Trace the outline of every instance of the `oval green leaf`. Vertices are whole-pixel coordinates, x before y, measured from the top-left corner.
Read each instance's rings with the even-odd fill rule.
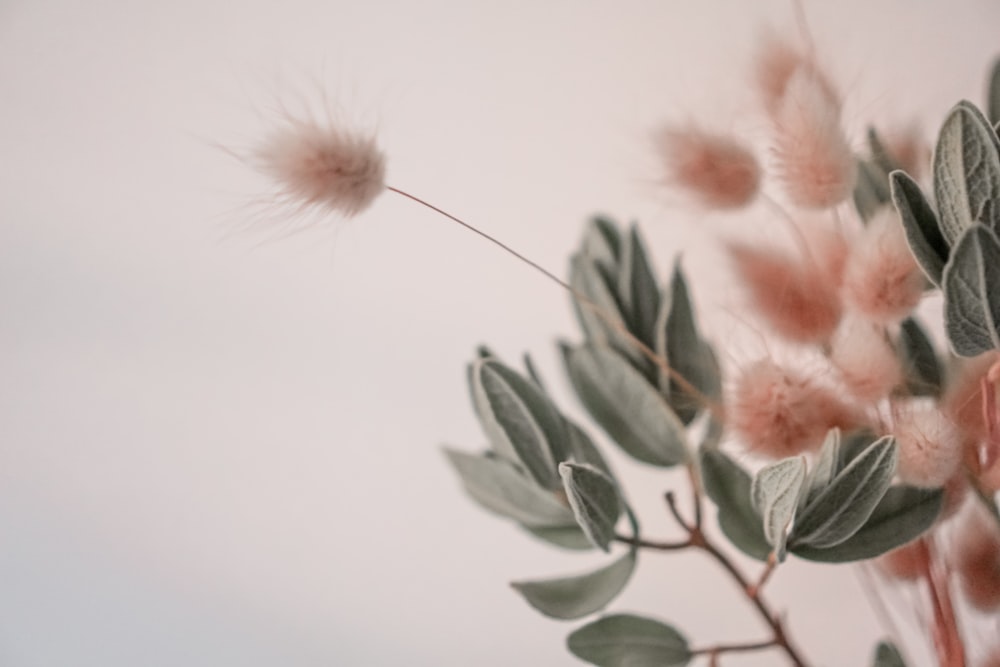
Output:
[[[579,618],[597,612],[609,604],[624,589],[634,570],[636,562],[635,550],[630,551],[609,565],[589,573],[562,578],[534,581],[513,582],[511,586],[521,594],[532,607],[549,617],[566,620]]]
[[[637,460],[656,466],[669,467],[684,461],[687,456],[686,433],[683,425],[654,387],[619,354],[607,346],[589,344],[575,348],[564,348],[564,356],[572,384],[585,407],[608,434],[623,450]]]
[[[761,517],[755,510],[751,501],[752,478],[747,472],[723,452],[714,448],[702,447],[701,452],[701,470],[702,482],[706,493],[717,506],[717,517],[720,528],[729,541],[744,553],[758,560],[765,561],[771,552],[771,548],[763,531]]]
[[[1000,242],[995,233],[984,225],[977,224],[969,228],[958,242],[944,271],[943,288],[945,300],[945,322],[947,335],[955,352],[962,356],[970,357],[995,349],[1000,349],[1000,267]]]
[[[898,454],[896,440],[889,435],[876,441],[849,464],[810,502],[805,507],[797,519],[788,539],[790,547],[794,552],[794,546],[809,546],[819,548],[832,547],[848,539],[865,524],[888,489],[896,469]]]
[[[560,464],[558,470],[571,508],[577,523],[593,544],[604,551],[608,551],[610,543],[614,538],[614,529],[622,508],[622,502],[616,484],[597,468],[586,464],[564,462]]]
[[[445,453],[460,478],[467,493],[484,508],[530,527],[556,527],[577,526],[571,508],[559,501],[554,492],[542,488],[508,462],[496,457],[470,454],[445,448]]]
[[[762,517],[762,526],[764,535],[780,562],[784,560],[786,535],[799,501],[806,475],[807,466],[804,457],[794,457],[781,460],[762,468],[754,477],[751,488],[751,497],[755,508]]]
[[[937,217],[916,182],[903,171],[895,171],[890,176],[891,197],[901,220],[910,249],[927,278],[936,286],[941,286],[944,267],[949,257],[949,245],[941,231]]]
[[[652,619],[626,614],[618,614],[604,617],[573,632],[567,640],[569,650],[580,659],[600,667],[680,667],[687,664],[692,656],[686,639],[673,627]]]

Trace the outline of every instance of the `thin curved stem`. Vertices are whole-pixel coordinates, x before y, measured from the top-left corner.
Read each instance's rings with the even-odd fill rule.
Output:
[[[773,639],[766,641],[749,643],[718,644],[690,650],[691,655],[705,655],[716,656],[725,653],[748,652],[760,650],[764,650],[779,646]]]
[[[496,238],[484,232],[454,215],[418,197],[400,189],[386,185],[387,190],[404,197],[443,216],[493,244],[535,270],[570,293],[576,301],[587,308],[608,325],[627,339],[647,358],[679,385],[682,389],[719,419],[723,419],[723,411],[719,404],[696,388],[686,378],[671,367],[665,359],[650,348],[633,334],[619,321],[610,315],[590,298],[550,271]]]

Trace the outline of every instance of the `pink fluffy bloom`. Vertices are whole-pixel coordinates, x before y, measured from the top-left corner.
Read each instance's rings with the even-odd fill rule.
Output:
[[[816,79],[829,102],[839,108],[839,97],[829,79],[812,59],[808,58],[796,47],[772,34],[768,34],[762,40],[754,61],[756,82],[761,99],[765,108],[772,117],[776,116],[781,107],[788,84],[794,74],[801,69],[808,72]]]
[[[854,241],[845,269],[843,292],[844,300],[858,311],[874,321],[885,324],[898,321],[910,313],[918,304],[923,294],[925,279],[908,246],[901,223],[894,209],[886,207],[874,215],[861,235]]]
[[[765,358],[753,364],[743,371],[733,390],[729,416],[732,426],[749,449],[756,453],[775,458],[791,456],[817,448],[832,427],[850,430],[860,425],[857,415],[830,390]]]
[[[732,209],[747,206],[755,197],[760,187],[761,171],[758,162],[749,148],[728,137],[709,133],[693,128],[682,130],[668,128],[661,132],[659,138],[659,148],[669,181],[693,194],[698,201],[707,208],[720,209]]]
[[[957,571],[964,595],[971,605],[982,611],[994,611],[1000,608],[1000,531],[994,518],[986,516],[986,511],[975,505],[973,510],[964,516],[957,535],[953,556],[954,566]]]
[[[898,474],[903,481],[916,486],[937,488],[943,486],[954,477],[962,462],[962,448],[961,435],[951,421],[934,406],[929,404],[906,406],[896,414],[892,432],[897,441],[899,457]]]
[[[836,283],[823,264],[795,259],[777,251],[753,248],[742,244],[731,244],[729,248],[736,272],[748,291],[753,313],[762,319],[779,335],[790,341],[801,343],[825,342],[836,328],[841,316],[841,302]]]
[[[859,318],[851,317],[844,320],[832,339],[830,357],[843,382],[855,397],[866,402],[876,402],[885,397],[903,381],[903,374],[898,355],[887,339],[883,329]]]
[[[840,108],[831,100],[822,83],[811,70],[799,68],[789,79],[778,111],[774,117],[774,153],[777,173],[791,202],[800,207],[816,209],[832,207],[848,198],[851,194],[855,183],[857,169],[855,157],[841,128]]]
[[[353,216],[366,209],[385,188],[385,158],[372,137],[333,127],[325,127],[313,121],[290,120],[280,129],[272,133],[257,150],[255,155],[262,171],[277,183],[279,199],[294,206],[306,209],[324,209],[347,216]]]

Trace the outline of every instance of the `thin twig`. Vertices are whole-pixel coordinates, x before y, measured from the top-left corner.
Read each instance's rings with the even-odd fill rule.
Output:
[[[587,296],[553,273],[501,241],[442,209],[412,194],[391,186],[386,186],[387,190],[409,199],[443,216],[488,241],[534,269],[570,293],[576,301],[590,310],[604,322],[624,337],[689,395],[718,419],[723,420],[723,412],[720,404],[703,393],[681,374],[672,368],[664,357],[656,353],[627,329],[624,324],[613,317]]]
[[[763,650],[778,646],[774,639],[765,641],[749,643],[719,644],[690,650],[691,655],[704,655],[717,656],[723,653],[748,652],[759,650]]]

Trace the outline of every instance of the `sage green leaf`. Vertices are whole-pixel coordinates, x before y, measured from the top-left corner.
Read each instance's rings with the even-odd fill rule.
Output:
[[[538,386],[493,357],[474,361],[472,372],[474,395],[480,407],[479,411],[485,431],[497,453],[521,463],[540,485],[547,488],[558,488],[560,485],[556,471],[556,463],[566,459],[569,445],[563,417]]]
[[[679,667],[688,664],[692,656],[687,640],[673,627],[652,619],[626,614],[608,615],[583,627],[570,634],[567,641],[569,650],[580,659],[599,667]]]
[[[570,507],[559,501],[554,492],[541,488],[526,475],[509,463],[500,458],[466,453],[451,449],[445,449],[445,453],[461,480],[466,492],[484,508],[530,527],[576,526],[576,520]]]
[[[655,276],[637,227],[633,226],[624,242],[618,278],[618,291],[623,311],[629,324],[629,328],[642,342],[651,347],[654,343],[654,332],[660,307],[660,295]]]
[[[594,442],[582,428],[567,419],[566,424],[569,435],[570,454],[572,459],[577,462],[590,464],[602,472],[610,479],[615,480],[615,476]]]
[[[588,341],[606,343],[625,355],[635,367],[644,368],[647,362],[630,338],[622,332],[629,331],[621,305],[613,287],[614,283],[612,279],[601,266],[583,255],[575,255],[571,258],[570,273],[570,284],[572,288],[589,299],[593,305],[580,302],[578,298],[573,298],[573,306],[582,329]],[[599,313],[594,311],[594,307],[599,308]]]
[[[563,462],[558,468],[571,509],[579,526],[595,546],[607,552],[614,537],[614,529],[621,512],[622,502],[616,484],[597,468],[587,464],[567,463]]]
[[[905,486],[896,486],[889,489],[862,528],[844,542],[829,548],[818,548],[809,546],[791,547],[790,551],[797,556],[811,561],[832,563],[847,562],[873,558],[905,544],[915,539],[932,526],[941,510],[943,494],[940,489],[927,489]]]
[[[935,199],[937,203],[941,230],[949,243],[954,244],[975,223],[985,224],[994,229],[1000,224],[1000,161],[995,134],[990,125],[974,105],[964,101],[952,108],[940,132],[932,164]]]
[[[890,174],[890,187],[892,200],[900,217],[910,249],[927,278],[936,286],[941,286],[944,267],[949,257],[949,244],[942,232],[936,215],[918,185],[905,172],[895,171]]]
[[[541,391],[545,392],[545,387],[540,374],[530,354],[526,352],[523,356],[523,362],[528,376]]]
[[[807,478],[805,485],[805,492],[801,495],[798,508],[799,513],[820,494],[830,483],[840,470],[841,452],[841,434],[839,428],[832,428],[827,434],[814,466]]]
[[[906,667],[905,663],[901,655],[894,645],[891,642],[883,641],[877,645],[874,657],[873,667]]]
[[[687,458],[686,435],[684,426],[652,385],[618,353],[607,346],[589,344],[575,348],[564,348],[564,356],[571,381],[580,399],[594,418],[623,450],[637,460],[657,466],[668,467],[682,462]]]
[[[662,301],[656,327],[655,351],[667,360],[670,367],[702,394],[715,399],[721,391],[721,374],[714,352],[708,344],[701,340],[697,329],[695,315],[684,275],[678,260]],[[660,371],[660,388],[684,424],[690,424],[702,406],[701,402],[665,373]]]
[[[857,160],[857,177],[853,192],[853,201],[857,210],[863,221],[867,222],[879,209],[890,201],[890,194],[887,173],[872,161],[864,160]]]
[[[622,244],[621,235],[614,221],[600,216],[596,216],[588,222],[583,240],[582,249],[584,256],[616,273],[622,253]]]
[[[820,548],[832,547],[848,539],[864,525],[887,490],[895,473],[898,455],[895,439],[889,435],[876,441],[849,464],[806,506],[797,518],[788,540],[789,548],[794,552],[796,546],[810,546]]]
[[[717,517],[720,528],[729,541],[744,553],[756,559],[763,561],[767,559],[771,551],[771,547],[763,531],[762,519],[753,506],[751,496],[752,478],[746,471],[722,451],[714,448],[702,448],[700,457],[702,482],[706,493],[717,506]]]
[[[762,526],[764,535],[779,561],[783,561],[785,556],[785,542],[788,528],[795,513],[806,476],[807,465],[803,456],[784,459],[763,467],[754,477],[751,488],[751,496],[755,509],[763,517]]]
[[[995,233],[985,226],[977,224],[967,230],[953,249],[952,255],[945,269],[943,287],[945,302],[945,324],[946,332],[953,349],[958,355],[970,357],[995,349],[1000,349],[1000,335],[997,330],[1000,325],[1000,242]]]
[[[923,396],[938,397],[941,393],[943,378],[941,363],[930,339],[918,322],[912,318],[907,318],[901,324],[898,342],[898,352],[905,374],[907,391],[914,396]]]
[[[576,551],[592,550],[594,546],[579,526],[575,524],[569,526],[537,527],[522,526],[529,533],[538,539],[560,548]]]
[[[994,124],[1000,125],[1000,57],[993,64],[989,77],[987,97],[987,114],[990,122]]]
[[[510,585],[516,590],[536,609],[546,616],[565,620],[576,619],[596,612],[608,605],[623,590],[635,569],[636,555],[635,550],[631,550],[607,566],[586,574],[546,580],[514,582]]]

